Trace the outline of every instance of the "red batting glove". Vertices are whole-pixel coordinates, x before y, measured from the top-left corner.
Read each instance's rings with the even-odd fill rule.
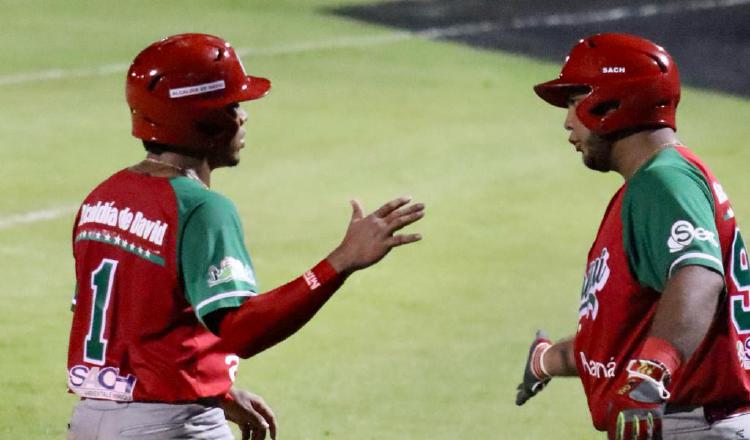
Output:
[[[619,381],[609,402],[607,418],[608,440],[661,440],[661,424],[666,402],[670,395],[667,389],[670,377],[669,369],[661,363],[649,360],[637,359],[630,361],[627,367],[627,375]]]

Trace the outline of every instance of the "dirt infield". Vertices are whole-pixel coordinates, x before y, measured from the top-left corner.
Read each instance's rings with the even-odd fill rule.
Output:
[[[333,10],[335,14],[410,31],[421,32],[431,38],[452,40],[487,49],[507,51],[560,62],[579,37],[600,32],[626,32],[641,35],[663,45],[677,61],[684,84],[717,90],[750,98],[750,0],[689,0],[660,2],[655,0],[578,0],[563,3],[549,0],[408,0],[385,2]]]

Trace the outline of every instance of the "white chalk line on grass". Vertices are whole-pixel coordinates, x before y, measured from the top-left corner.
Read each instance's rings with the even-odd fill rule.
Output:
[[[0,230],[8,229],[16,226],[48,220],[56,219],[63,216],[70,215],[75,212],[78,207],[77,205],[59,205],[45,209],[32,211],[23,213],[4,216],[0,216]]]
[[[514,18],[508,23],[488,21],[433,28],[417,31],[396,31],[384,34],[355,36],[312,42],[297,43],[263,48],[241,48],[236,51],[242,56],[274,56],[307,52],[373,46],[391,44],[413,39],[435,39],[464,36],[494,31],[530,29],[581,25],[617,21],[632,18],[642,18],[696,11],[728,8],[750,4],[750,0],[694,0],[687,2],[653,3],[636,6],[626,6],[582,12],[545,14]],[[59,80],[108,75],[125,72],[129,65],[125,63],[115,63],[90,68],[56,69],[6,75],[0,75],[0,86],[17,85],[31,82]]]
[[[471,35],[495,31],[572,26],[616,21],[633,18],[641,18],[687,12],[726,8],[750,4],[750,0],[695,0],[687,2],[655,3],[634,6],[626,6],[583,12],[539,15],[514,18],[508,24],[488,21],[433,28],[417,31],[396,31],[384,34],[355,36],[312,42],[308,42],[261,48],[241,48],[236,51],[242,56],[273,56],[327,50],[364,47],[391,44],[413,39],[436,39]],[[67,69],[56,69],[0,76],[0,86],[15,85],[38,81],[47,81],[106,75],[125,72],[128,66],[125,62],[89,68]],[[77,207],[72,205],[67,205],[8,216],[0,216],[0,230],[20,225],[53,219],[73,213]]]

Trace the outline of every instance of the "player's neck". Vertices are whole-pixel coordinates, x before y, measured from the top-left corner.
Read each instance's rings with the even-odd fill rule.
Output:
[[[638,169],[659,152],[671,145],[679,143],[674,131],[670,128],[663,128],[638,132],[616,141],[612,145],[613,170],[618,172],[626,180],[633,176]]]
[[[173,152],[167,151],[160,154],[148,153],[145,162],[152,166],[165,168],[170,170],[177,175],[182,175],[199,180],[205,187],[210,187],[210,176],[211,170],[206,159],[188,156]]]

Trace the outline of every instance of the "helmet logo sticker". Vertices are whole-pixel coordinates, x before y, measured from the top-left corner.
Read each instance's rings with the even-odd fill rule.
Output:
[[[222,90],[226,88],[224,80],[220,80],[214,82],[185,87],[170,89],[169,94],[170,98],[178,98],[212,92],[218,90]]]
[[[605,66],[607,67],[602,67],[602,73],[605,74],[616,73],[618,74],[622,73],[622,74],[626,73],[626,69],[625,67],[613,66]]]

